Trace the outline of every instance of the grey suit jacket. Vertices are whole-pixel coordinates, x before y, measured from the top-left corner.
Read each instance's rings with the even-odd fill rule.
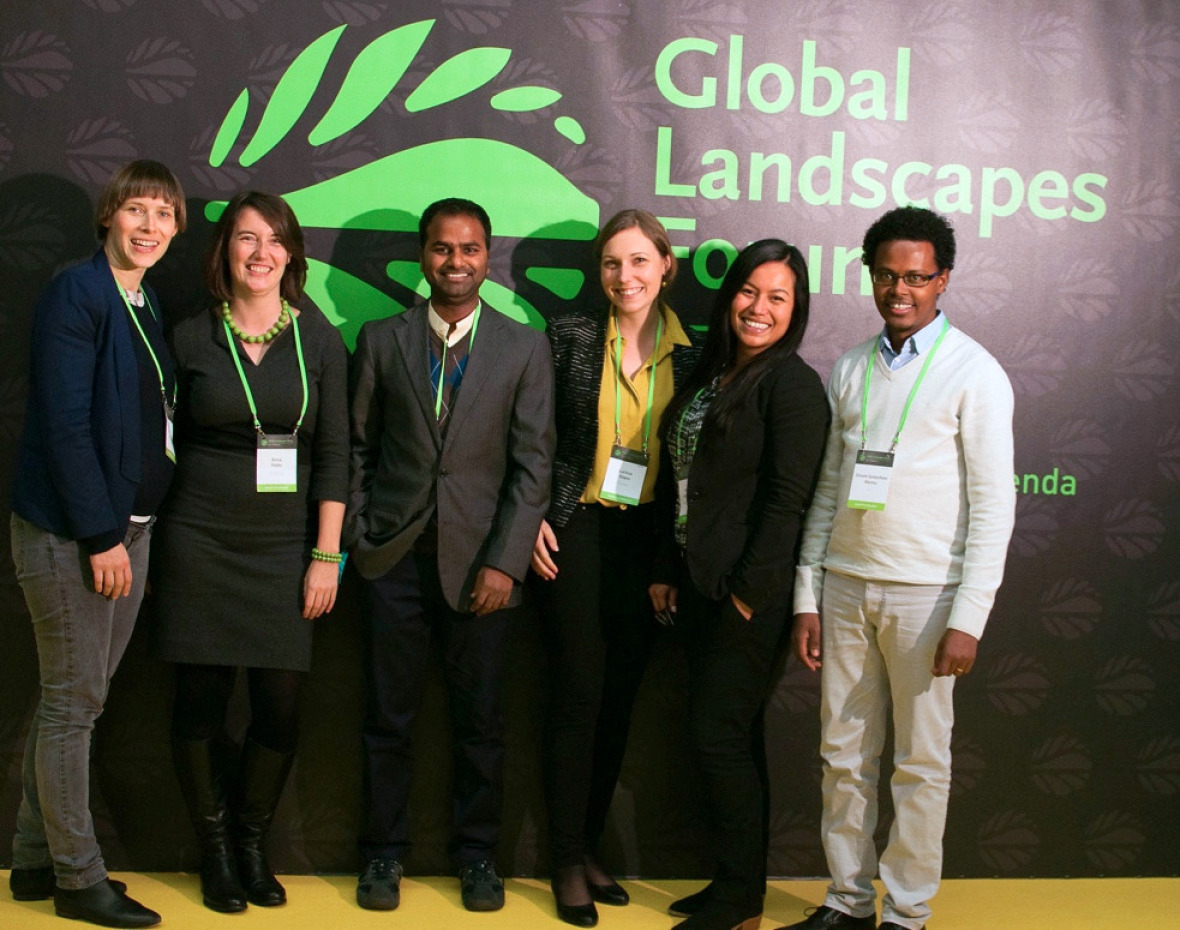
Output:
[[[520,582],[525,576],[540,522],[548,507],[554,446],[553,375],[550,347],[544,335],[485,306],[445,436],[441,439],[434,413],[434,394],[430,386],[427,305],[421,302],[401,315],[364,324],[359,334],[351,372],[351,449],[350,488],[345,540],[361,576],[376,579],[395,565],[410,549],[436,510],[438,527],[438,562],[442,591],[452,609],[467,610],[478,569],[488,564]],[[510,605],[520,602],[520,584],[515,585]]]

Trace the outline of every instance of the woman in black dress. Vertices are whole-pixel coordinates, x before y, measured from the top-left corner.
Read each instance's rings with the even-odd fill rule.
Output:
[[[658,424],[664,408],[691,369],[698,352],[661,293],[675,277],[676,262],[666,230],[651,213],[630,208],[609,219],[596,239],[595,254],[607,303],[600,311],[554,316],[547,323],[555,364],[557,447],[550,509],[538,535],[531,566],[537,575],[551,679],[546,733],[544,778],[549,821],[550,857],[558,916],[577,926],[592,926],[598,921],[595,903],[626,905],[628,894],[599,863],[596,848],[621,769],[632,707],[656,632],[646,591],[652,576],[655,483],[659,462]],[[626,455],[633,482],[617,482],[618,454]],[[645,474],[633,466],[646,463]]]
[[[753,242],[736,257],[718,292],[701,361],[668,408],[661,426],[665,458],[659,495],[661,546],[651,598],[656,611],[674,611],[688,651],[690,732],[705,791],[701,804],[713,829],[714,880],[701,892],[673,904],[672,913],[687,916],[678,930],[728,930],[757,927],[761,914],[765,867],[766,784],[761,759],[762,715],[787,622],[803,512],[813,492],[830,418],[821,379],[796,353],[809,319],[809,288],[806,264],[797,250],[778,239]]]
[[[201,880],[205,906],[225,912],[285,903],[285,891],[272,874],[262,844],[291,766],[296,743],[298,691],[311,659],[312,621],[332,609],[336,597],[348,462],[346,351],[338,331],[314,307],[299,308],[307,267],[300,228],[290,208],[277,196],[249,191],[232,199],[220,219],[206,266],[206,281],[215,301],[213,308],[177,324],[171,336],[180,387],[179,462],[172,492],[164,508],[152,573],[157,605],[156,655],[178,664],[172,735],[177,774],[202,847]],[[251,716],[231,793],[227,790],[230,747],[223,723],[238,666],[247,666]]]

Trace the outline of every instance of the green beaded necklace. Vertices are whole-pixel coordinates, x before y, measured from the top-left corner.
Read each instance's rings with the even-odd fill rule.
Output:
[[[281,299],[281,311],[274,325],[262,334],[250,335],[244,333],[233,320],[228,301],[222,303],[222,316],[234,336],[240,341],[251,344],[263,344],[268,343],[278,336],[289,324],[291,317],[289,305],[285,299]]]

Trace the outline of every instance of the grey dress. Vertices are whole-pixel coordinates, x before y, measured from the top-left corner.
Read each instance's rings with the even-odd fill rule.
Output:
[[[308,408],[298,435],[298,481],[295,493],[259,493],[256,489],[256,435],[246,398],[219,314],[206,312],[177,324],[171,336],[180,392],[177,428],[177,465],[174,480],[154,534],[151,573],[155,605],[153,653],[173,662],[307,670],[311,661],[312,622],[302,618],[302,582],[317,533],[319,500],[346,501],[348,478],[347,353],[339,333],[317,309],[302,309],[298,322],[308,381]],[[299,416],[303,394],[292,327],[288,326],[273,342],[257,366],[234,341],[265,432],[290,434]]]

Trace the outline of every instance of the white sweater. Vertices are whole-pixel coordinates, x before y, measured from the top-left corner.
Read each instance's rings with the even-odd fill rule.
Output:
[[[1001,580],[1015,513],[1013,434],[1013,392],[1003,369],[983,347],[957,329],[949,330],[918,390],[897,447],[884,511],[849,509],[847,503],[853,469],[861,441],[861,410],[866,362],[873,360],[867,449],[887,452],[911,389],[923,366],[923,356],[892,372],[882,359],[877,336],[847,352],[835,365],[828,390],[832,423],[818,487],[805,523],[795,589],[795,613],[817,612],[825,569],[872,581],[918,584],[958,584],[948,626],[980,638]]]

